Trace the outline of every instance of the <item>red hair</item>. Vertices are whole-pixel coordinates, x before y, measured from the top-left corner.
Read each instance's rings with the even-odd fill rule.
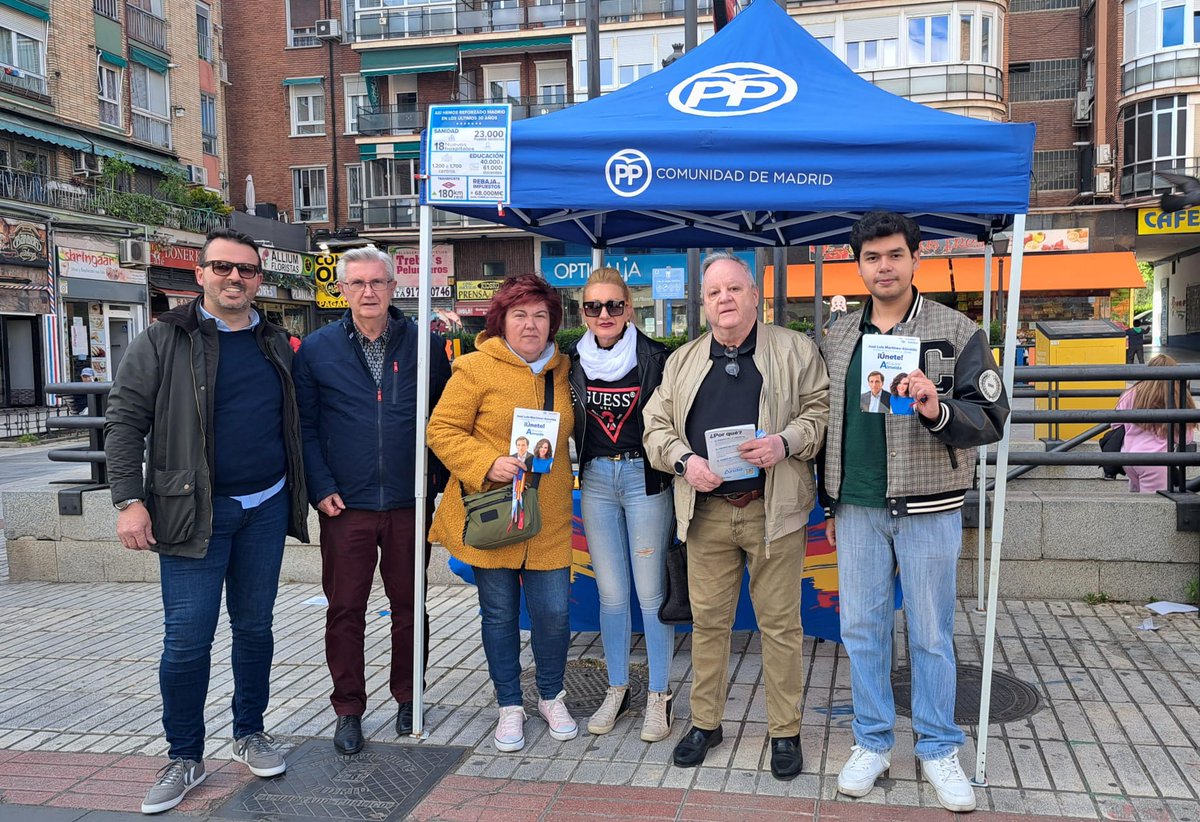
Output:
[[[547,343],[552,342],[562,323],[563,312],[560,297],[546,280],[539,275],[530,273],[508,277],[493,296],[485,321],[485,330],[488,336],[504,339],[504,329],[507,313],[515,306],[531,302],[544,302],[550,316],[550,324]]]

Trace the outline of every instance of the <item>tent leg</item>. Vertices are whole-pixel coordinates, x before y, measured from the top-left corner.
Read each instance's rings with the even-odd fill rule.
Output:
[[[694,339],[699,336],[701,327],[700,316],[702,302],[701,287],[702,278],[700,249],[696,248],[688,248],[686,257],[687,277],[686,303],[687,331],[688,339]]]
[[[604,266],[604,250],[595,246],[592,250],[591,271],[594,271]]]
[[[987,531],[986,524],[986,464],[987,448],[982,446],[979,450],[980,465],[979,498],[979,521],[977,551],[977,594],[976,613],[985,613],[986,582],[985,577],[985,548]],[[985,279],[981,323],[990,340],[991,292],[993,257],[993,246],[991,241],[985,244],[984,255]]]
[[[1008,463],[1011,437],[1011,416],[1005,423],[1003,436],[999,445],[995,469],[996,483],[993,511],[992,537],[981,694],[977,734],[977,761],[973,784],[986,785],[986,760],[990,711],[990,701],[995,645],[995,630],[997,618],[999,573],[1006,501]],[[1015,373],[1016,332],[1020,297],[1023,257],[1023,243],[1026,215],[1020,214],[1015,216],[1013,233],[1017,241],[1013,243],[1010,295],[1006,315],[1006,333],[1002,371],[1005,390],[1011,399]]]
[[[423,692],[425,648],[424,636],[425,604],[426,509],[428,504],[426,430],[429,414],[430,333],[431,311],[432,208],[423,204],[420,208],[418,303],[416,430],[414,459],[415,491],[414,518],[414,541],[413,688],[413,737],[422,737],[424,730],[424,696]]]

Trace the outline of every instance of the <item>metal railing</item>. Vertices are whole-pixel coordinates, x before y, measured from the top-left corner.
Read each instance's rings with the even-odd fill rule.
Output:
[[[152,145],[164,148],[171,148],[172,140],[172,130],[170,121],[134,111],[132,116],[133,130],[133,139]]]
[[[93,8],[95,12],[111,19],[119,22],[120,18],[120,10],[121,0],[93,0]]]
[[[59,416],[66,416],[70,410],[64,406],[30,406],[28,407],[12,407],[0,408],[0,437],[10,439],[28,435],[39,435],[47,432],[50,420]]]
[[[986,99],[998,102],[1003,98],[1003,84],[1002,71],[994,66],[979,64],[960,64],[917,66],[858,71],[860,77],[893,94],[926,103],[930,97],[942,100],[959,99]]]
[[[197,31],[197,37],[198,57],[210,63],[213,58],[213,37],[209,34],[204,33]]]
[[[316,37],[316,27],[302,27],[300,28],[292,28],[289,33],[290,37],[289,42],[291,47],[308,47],[320,45],[320,40]]]
[[[425,126],[425,111],[412,106],[380,105],[374,106],[359,107],[357,111],[357,134],[369,136],[379,136],[413,132]]]
[[[419,205],[416,197],[386,199],[365,199],[362,204],[362,221],[365,228],[408,228],[415,229],[419,227]],[[494,223],[434,209],[432,214],[434,228],[484,227],[489,226],[495,227]]]
[[[126,6],[127,24],[127,33],[130,38],[163,51],[167,51],[167,20],[128,2]]]
[[[228,217],[209,210],[188,208],[145,194],[116,190],[105,185],[92,182],[88,178],[66,177],[55,177],[0,166],[0,198],[76,212],[108,216],[133,222],[204,233],[227,225]]]
[[[21,92],[26,92],[41,95],[47,95],[47,86],[45,78],[22,70],[18,75],[3,70],[4,64],[0,64],[0,85]]]
[[[104,450],[104,432],[107,398],[112,386],[112,382],[66,382],[48,384],[46,388],[47,392],[60,396],[87,395],[87,413],[78,416],[62,417],[49,421],[48,428],[62,430],[88,431],[89,442],[83,446],[50,450],[47,455],[49,460],[56,462],[84,463],[90,465],[90,477],[82,480],[58,481],[71,483],[72,487],[59,491],[59,513],[65,515],[83,515],[82,492],[107,488],[108,483],[106,457]]]

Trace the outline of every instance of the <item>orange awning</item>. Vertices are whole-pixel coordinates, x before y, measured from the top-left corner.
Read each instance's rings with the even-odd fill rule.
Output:
[[[1144,283],[1132,252],[1087,253],[1025,254],[1022,281],[1022,292],[1074,290],[1097,292],[1125,288],[1143,288]],[[984,262],[982,257],[923,258],[914,279],[916,286],[924,293],[982,292],[984,282]],[[854,263],[825,263],[823,270],[823,295],[865,296],[867,292]],[[811,298],[814,294],[813,282],[814,268],[812,264],[795,264],[788,267],[788,298]],[[1000,270],[999,261],[1003,261],[1004,288],[1010,285],[1011,257],[994,258],[992,286],[996,286]],[[774,293],[773,266],[767,266],[764,275],[764,298],[772,298]]]

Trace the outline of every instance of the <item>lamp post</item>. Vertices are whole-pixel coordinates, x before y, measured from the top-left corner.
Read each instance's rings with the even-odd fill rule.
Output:
[[[992,240],[993,249],[997,257],[997,266],[998,272],[995,311],[995,319],[1003,325],[1003,317],[1005,316],[1003,275],[1004,271],[1004,258],[1008,252],[1012,236],[1002,233],[994,236]]]

